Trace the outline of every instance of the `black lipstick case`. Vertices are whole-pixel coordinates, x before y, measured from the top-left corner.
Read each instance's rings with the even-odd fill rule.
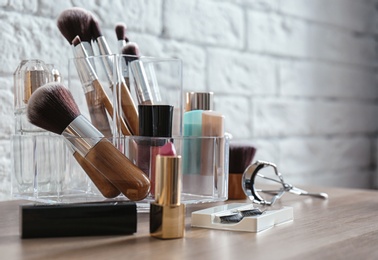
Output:
[[[123,235],[132,234],[136,232],[137,228],[137,216],[136,203],[129,201],[113,201],[109,202],[96,202],[68,204],[36,204],[20,205],[20,234],[22,238],[60,237],[77,236]]]

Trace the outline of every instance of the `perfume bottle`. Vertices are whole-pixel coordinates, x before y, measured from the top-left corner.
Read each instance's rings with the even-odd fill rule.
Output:
[[[51,71],[43,61],[39,60],[23,60],[17,68],[14,74],[14,103],[15,125],[15,133],[23,135],[26,134],[36,134],[41,133],[43,134],[47,132],[29,123],[27,117],[26,113],[28,100],[34,91],[41,86],[47,83],[52,81],[52,75]]]
[[[22,60],[14,73],[14,101],[15,133],[12,137],[13,157],[12,193],[34,198],[44,193],[48,193],[52,191],[56,191],[59,184],[64,173],[65,161],[64,145],[63,140],[40,128],[31,124],[27,118],[27,107],[28,101],[34,91],[45,84],[53,81],[53,74],[51,69],[41,60]]]

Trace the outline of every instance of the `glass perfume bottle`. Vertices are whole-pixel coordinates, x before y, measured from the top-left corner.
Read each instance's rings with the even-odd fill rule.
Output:
[[[15,127],[15,133],[12,137],[13,153],[13,159],[12,194],[16,193],[31,198],[37,197],[42,193],[48,193],[57,190],[63,174],[65,165],[64,143],[61,139],[40,128],[33,125],[28,121],[27,114],[27,107],[28,101],[34,91],[45,84],[54,81],[52,70],[42,60],[22,60],[14,73],[14,105]]]

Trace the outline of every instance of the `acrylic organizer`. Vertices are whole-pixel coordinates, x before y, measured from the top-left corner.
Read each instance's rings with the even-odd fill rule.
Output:
[[[228,138],[224,136],[219,137],[183,136],[183,119],[182,62],[177,59],[164,59],[148,57],[137,58],[132,56],[118,55],[108,55],[74,59],[70,59],[68,66],[67,85],[80,109],[81,113],[99,129],[110,142],[132,162],[144,171],[154,186],[154,157],[162,146],[168,143],[173,145],[177,155],[182,156],[182,203],[201,203],[227,200],[228,186]],[[18,131],[12,138],[13,151],[12,192],[13,197],[52,203],[65,203],[107,200],[99,191],[73,156],[74,151],[63,137],[43,131],[27,135]],[[139,104],[150,105],[170,105],[174,107],[172,130],[172,136],[166,137],[158,137],[131,135],[126,131],[136,131],[122,127],[129,125],[125,118],[130,109],[130,99],[136,110]],[[106,95],[112,106],[102,105],[104,121],[96,122],[97,118],[92,115],[93,108],[88,105],[88,93],[94,97],[102,97]],[[148,207],[150,201],[154,200],[153,187],[150,194],[142,201],[138,201],[139,207]],[[128,110],[124,109],[125,87],[127,90]],[[140,160],[140,154],[148,154],[148,157]],[[127,199],[122,193],[117,199],[123,198]],[[85,71],[89,69],[90,73],[83,73],[83,66]],[[98,138],[90,136],[85,138]]]

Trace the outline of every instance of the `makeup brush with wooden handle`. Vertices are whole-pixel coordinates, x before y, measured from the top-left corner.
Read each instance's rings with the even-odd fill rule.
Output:
[[[252,146],[247,144],[243,144],[231,143],[229,147],[229,180],[228,199],[245,199],[246,197],[242,187],[242,177],[245,170],[252,162],[256,152],[256,148]]]
[[[108,137],[112,135],[107,131],[108,135],[101,131],[102,127],[106,127],[105,125],[108,121],[106,113],[104,107],[111,117],[114,118],[114,111],[112,103],[109,98],[102,86],[95,71],[88,60],[87,54],[82,44],[79,36],[76,36],[72,43],[74,47],[75,63],[79,76],[83,85],[86,98],[92,122],[104,135]],[[117,126],[121,131],[124,135],[131,135],[131,133],[127,126],[122,117],[117,114],[116,118]],[[108,126],[109,130],[110,132],[110,126]],[[101,129],[99,128],[101,125]]]
[[[115,32],[117,37],[118,43],[118,47],[121,54],[122,47],[123,48],[129,41],[128,37],[126,36],[127,26],[123,23],[117,23],[115,27]]]
[[[91,44],[92,36],[91,32],[87,28],[91,27],[92,18],[90,12],[82,8],[78,7],[73,7],[65,10],[58,16],[57,20],[57,24],[58,28],[67,41],[71,44],[75,37],[79,36],[86,51],[89,56],[94,56],[93,48]]]
[[[121,192],[105,177],[104,177],[100,171],[96,168],[88,161],[78,152],[69,144],[69,146],[73,153],[73,155],[76,160],[94,184],[104,197],[109,198],[114,198],[118,196]]]
[[[138,135],[139,125],[138,111],[130,92],[129,89],[123,80],[116,85],[120,88],[120,91],[116,91],[116,93],[120,93],[120,102],[126,123],[129,129],[133,135]],[[92,19],[91,28],[88,29],[92,32],[92,39],[98,44],[99,51],[103,58],[103,62],[105,71],[108,77],[111,89],[113,86],[113,60],[109,58],[111,54],[110,48],[108,46],[106,39],[102,34],[98,20],[92,15]]]
[[[97,169],[116,187],[127,197],[131,200],[142,200],[149,194],[150,188],[150,181],[145,174],[117,149],[81,114],[77,105],[74,100],[70,91],[61,84],[49,83],[35,91],[30,98],[27,113],[30,122],[35,125],[52,132],[62,135],[72,144],[76,151]]]

